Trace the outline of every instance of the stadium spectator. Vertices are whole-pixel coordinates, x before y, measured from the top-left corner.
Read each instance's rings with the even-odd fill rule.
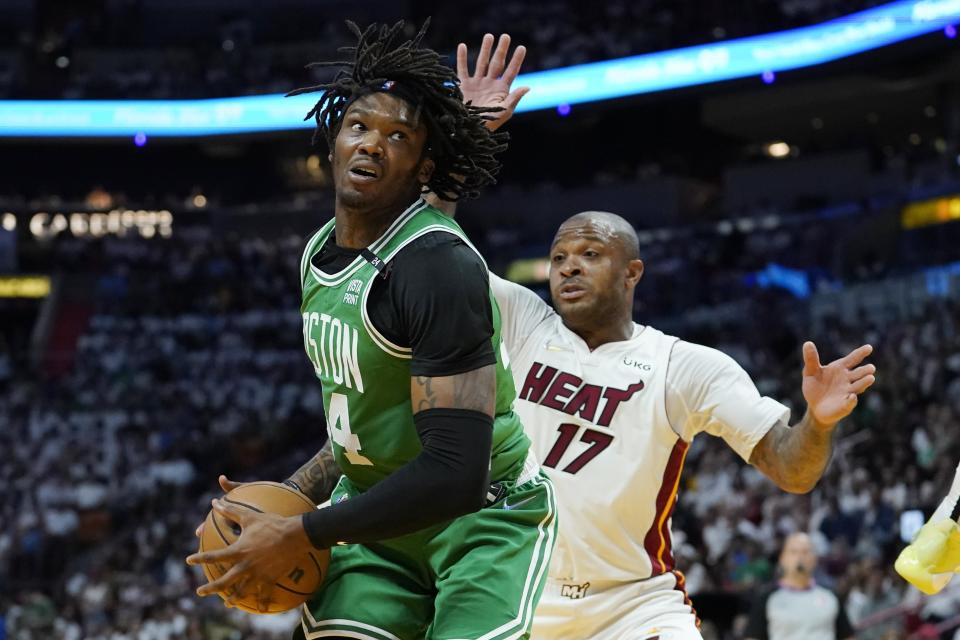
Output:
[[[847,618],[843,602],[836,594],[818,585],[813,576],[817,559],[810,537],[804,533],[796,533],[789,536],[784,544],[780,557],[781,578],[776,586],[765,591],[754,603],[745,635],[748,640],[852,640],[854,633]]]

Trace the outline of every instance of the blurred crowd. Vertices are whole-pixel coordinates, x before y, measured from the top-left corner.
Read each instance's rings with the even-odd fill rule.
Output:
[[[335,59],[337,47],[347,45],[352,38],[336,15],[342,8],[287,2],[272,8],[209,3],[201,12],[185,4],[180,8],[136,0],[66,5],[40,11],[25,6],[19,20],[8,19],[6,45],[0,45],[0,98],[190,98],[282,92],[324,76],[305,73],[303,65],[316,59]],[[441,52],[450,53],[460,39],[476,43],[484,33],[507,31],[531,49],[526,68],[533,71],[757,34],[816,23],[882,3],[877,0],[794,0],[758,1],[748,10],[719,2],[676,3],[663,0],[615,0],[587,4],[566,0],[533,3],[517,0],[490,4],[473,1],[464,3],[415,2],[352,4],[349,15],[362,22],[414,15],[417,22],[433,14],[430,42]]]
[[[217,232],[199,213],[238,204],[193,185],[197,171],[187,168],[179,194],[143,197],[119,171],[108,201],[86,203],[91,211],[126,205],[122,189],[131,189],[130,202],[172,208],[178,215],[173,238],[59,238],[43,248],[36,242],[27,267],[60,272],[65,300],[53,324],[82,328],[74,349],[31,364],[26,352],[35,319],[21,307],[0,330],[0,481],[7,488],[0,502],[0,640],[229,640],[287,638],[298,616],[248,616],[192,594],[203,575],[183,565],[222,471],[236,479],[282,479],[316,451],[325,436],[320,388],[302,351],[298,272],[303,236],[284,232],[271,239]],[[903,513],[933,510],[960,459],[960,307],[952,298],[933,295],[923,309],[814,318],[809,297],[863,281],[877,283],[960,258],[957,224],[902,233],[898,222],[904,194],[895,198],[816,203],[802,216],[775,204],[739,212],[723,208],[713,193],[717,215],[703,215],[696,224],[640,230],[646,272],[635,307],[637,319],[729,353],[749,371],[763,393],[784,402],[802,418],[800,343],[812,338],[826,360],[866,342],[873,344],[879,380],[839,431],[836,453],[824,479],[809,496],[785,495],[717,440],[703,436],[690,449],[674,521],[676,562],[705,621],[705,638],[738,638],[742,620],[733,615],[761,585],[775,578],[776,557],[785,534],[810,531],[821,558],[817,580],[839,592],[862,639],[889,640],[949,619],[960,609],[960,581],[937,597],[921,598],[891,571],[902,542]],[[329,77],[303,68],[304,62],[335,57],[337,47],[350,43],[341,19],[317,18],[318,3],[204,3],[205,10],[142,0],[54,3],[39,13],[31,0],[0,7],[0,98],[194,98],[279,92]],[[651,0],[580,3],[569,0],[443,3],[348,3],[355,17],[400,15],[434,18],[429,42],[449,54],[461,38],[473,45],[486,32],[508,31],[531,50],[525,68],[534,71],[812,24],[879,4],[879,0],[774,0],[733,7],[730,3]],[[872,151],[877,171],[901,176],[910,199],[922,199],[929,184],[957,183],[960,167],[956,138],[915,142],[851,142]],[[609,159],[583,152],[581,165],[567,159],[569,178],[547,163],[522,186],[558,198],[574,182],[604,188],[693,172],[628,154]],[[499,272],[518,256],[541,256],[554,229],[541,222],[506,227],[478,216],[463,223]],[[283,188],[245,204],[242,213],[311,212],[329,207],[329,195],[313,184],[300,190]],[[28,197],[27,187],[13,179],[0,205],[15,211],[60,210],[63,200]],[[261,170],[259,166],[219,181],[233,194]],[[49,375],[49,362],[65,363],[62,376]],[[154,190],[156,172],[140,171]]]
[[[198,578],[182,561],[196,543],[191,533],[203,516],[219,472],[281,478],[311,456],[322,443],[324,429],[321,392],[302,356],[301,324],[296,304],[299,245],[250,240],[219,244],[211,238],[178,239],[159,243],[116,240],[99,248],[107,266],[90,284],[97,307],[77,345],[74,367],[68,376],[52,381],[17,371],[0,376],[0,451],[0,482],[11,489],[0,503],[0,581],[0,598],[10,638],[114,639],[220,638],[259,637],[250,626],[276,627],[281,620],[230,615],[220,605],[193,597]]]
[[[171,239],[65,240],[57,246],[57,262],[69,286],[93,305],[68,373],[59,379],[32,372],[0,348],[0,446],[0,482],[11,488],[0,501],[0,557],[0,615],[11,639],[157,640],[285,637],[296,618],[247,616],[192,595],[202,576],[183,564],[221,472],[240,479],[285,477],[321,445],[324,431],[320,390],[302,350],[298,273],[302,237],[287,235],[271,240],[237,236],[219,237],[207,227],[180,228]],[[744,267],[777,256],[803,256],[830,237],[842,244],[844,236],[829,227],[821,233],[763,232],[764,243],[741,237],[733,254],[715,237],[677,243],[652,241],[644,251],[651,272],[640,288],[639,320],[675,314],[688,299],[657,300],[671,283],[693,281],[701,269],[737,285],[722,294],[743,304],[728,320],[686,325],[682,337],[721,348],[750,371],[762,393],[784,401],[802,418],[799,344],[813,338],[826,360],[867,341],[875,346],[879,380],[839,432],[836,455],[823,482],[808,496],[786,496],[717,441],[704,435],[691,448],[674,522],[676,560],[695,602],[703,602],[708,638],[722,625],[707,615],[717,598],[745,598],[772,578],[782,537],[796,529],[812,532],[822,558],[817,579],[842,593],[854,622],[869,625],[864,638],[887,638],[950,616],[960,605],[956,589],[922,601],[890,571],[900,546],[901,513],[936,506],[960,457],[960,442],[955,427],[960,407],[960,307],[949,298],[933,299],[921,315],[891,318],[862,314],[852,322],[830,317],[815,330],[807,322],[807,303],[784,290],[762,291],[743,284]],[[690,255],[687,266],[657,267]],[[862,276],[881,279],[883,270]]]
[[[755,469],[739,464],[731,450],[704,439],[695,441],[685,468],[686,490],[682,492],[674,520],[679,561],[695,603],[697,593],[732,591],[746,594],[775,578],[776,558],[785,535],[797,530],[811,533],[821,560],[817,581],[840,592],[854,625],[870,624],[857,638],[899,638],[925,624],[953,617],[960,608],[960,590],[952,588],[934,598],[921,598],[892,572],[893,562],[902,547],[901,514],[918,509],[929,515],[946,493],[960,458],[960,436],[955,429],[960,411],[960,307],[954,299],[934,300],[919,316],[883,322],[865,315],[852,324],[834,318],[820,331],[798,331],[784,323],[783,314],[767,312],[758,317],[765,331],[757,332],[752,322],[739,329],[714,333],[714,345],[735,357],[752,375],[762,393],[787,402],[798,421],[806,408],[800,391],[801,374],[800,343],[813,338],[825,361],[838,357],[867,342],[876,348],[871,360],[878,366],[878,381],[838,432],[835,454],[826,475],[811,494],[798,496],[781,493]],[[896,607],[907,616],[897,614],[874,626],[869,619],[876,613]]]

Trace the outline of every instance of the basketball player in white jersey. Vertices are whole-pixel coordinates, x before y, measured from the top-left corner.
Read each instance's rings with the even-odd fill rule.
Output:
[[[824,367],[810,341],[803,346],[802,392],[808,404],[805,416],[790,428],[788,408],[760,394],[744,370],[722,352],[676,339],[632,320],[634,290],[644,273],[634,229],[625,219],[611,213],[585,212],[574,216],[561,225],[551,247],[550,287],[556,312],[530,290],[490,275],[503,318],[503,341],[510,355],[519,397],[515,407],[534,443],[534,451],[557,487],[561,525],[548,583],[535,617],[533,639],[687,640],[700,638],[695,616],[673,557],[670,524],[685,456],[693,437],[702,431],[719,437],[784,490],[800,493],[810,491],[822,475],[830,456],[835,425],[856,407],[858,396],[874,383],[875,366],[861,364],[873,349],[867,344]]]
[[[533,449],[557,488],[560,529],[546,588],[535,616],[532,638],[549,640],[691,640],[701,638],[681,573],[675,569],[670,524],[685,456],[693,437],[702,431],[722,438],[745,460],[757,467],[785,491],[808,492],[819,480],[830,457],[835,426],[854,409],[860,394],[874,383],[875,366],[860,364],[873,350],[868,344],[823,367],[813,342],[803,345],[802,391],[809,406],[803,419],[789,428],[789,409],[760,394],[744,370],[720,351],[678,340],[632,320],[634,291],[644,272],[635,231],[625,219],[611,213],[587,212],[573,216],[560,227],[551,246],[550,286],[556,312],[532,291],[489,274],[502,316],[502,343],[508,351],[518,393],[515,408],[533,442]],[[469,74],[466,44],[458,45],[457,69],[464,93],[479,104],[507,106],[490,126],[505,124],[526,88],[510,92],[519,64],[506,64],[510,38],[502,35],[494,51],[494,36],[486,35],[473,74]],[[437,203],[453,216],[452,203]]]

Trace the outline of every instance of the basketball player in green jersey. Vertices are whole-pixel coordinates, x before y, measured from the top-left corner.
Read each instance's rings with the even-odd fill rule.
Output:
[[[541,591],[557,526],[552,488],[529,453],[529,442],[511,406],[516,395],[499,335],[500,313],[490,293],[486,266],[454,221],[420,199],[425,190],[449,201],[472,195],[492,181],[505,140],[485,127],[486,109],[464,105],[455,72],[421,44],[423,29],[411,40],[400,43],[401,24],[355,32],[359,41],[333,82],[293,93],[325,91],[313,111],[318,134],[328,141],[336,191],[335,216],[309,240],[301,264],[304,347],[321,382],[333,455],[342,474],[327,507],[294,519],[256,513],[215,500],[214,509],[243,527],[239,540],[226,549],[191,555],[188,563],[234,563],[223,577],[198,589],[200,596],[219,592],[229,599],[255,591],[263,607],[277,578],[310,547],[333,549],[326,581],[306,608],[296,637],[395,639],[525,638]]]

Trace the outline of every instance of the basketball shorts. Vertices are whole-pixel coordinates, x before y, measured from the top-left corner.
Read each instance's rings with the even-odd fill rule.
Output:
[[[328,576],[320,590],[304,607],[302,627],[295,636],[307,639],[341,637],[375,640],[450,640],[454,639],[491,640],[528,638],[534,610],[542,592],[556,534],[556,506],[551,483],[535,463],[514,483],[501,483],[500,497],[477,512],[453,520],[448,524],[373,544],[344,545],[333,548]],[[349,480],[343,477],[332,497],[333,503],[358,494]]]
[[[596,581],[573,584],[549,579],[536,613],[531,638],[535,640],[688,640],[702,640],[697,619],[689,599],[682,587],[682,574],[668,573],[645,580],[633,582],[606,582]]]

